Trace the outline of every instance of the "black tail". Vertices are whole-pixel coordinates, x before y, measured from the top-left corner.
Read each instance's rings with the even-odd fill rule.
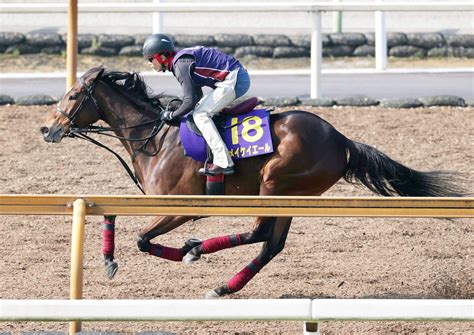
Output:
[[[421,172],[411,169],[393,160],[383,153],[370,146],[347,139],[347,148],[349,152],[349,158],[344,178],[347,181],[354,184],[361,183],[375,193],[385,196],[428,196],[439,197],[462,196],[463,192],[461,188],[455,185],[453,181],[455,174],[443,171]]]

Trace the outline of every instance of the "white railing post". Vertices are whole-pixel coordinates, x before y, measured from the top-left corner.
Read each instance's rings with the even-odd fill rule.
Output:
[[[387,37],[386,32],[384,12],[380,11],[376,11],[375,14],[375,57],[376,69],[381,71],[386,69],[387,63]],[[384,0],[375,0],[380,3]]]
[[[316,11],[311,13],[312,17],[311,50],[311,80],[310,97],[313,99],[317,99],[321,98],[321,79],[322,57],[322,36],[321,11]]]
[[[159,33],[163,33],[163,16],[162,12],[153,12],[152,21],[153,19],[153,26],[152,30],[153,34]],[[153,0],[153,4],[160,4],[161,2],[161,0]]]
[[[333,13],[333,27],[332,31],[335,33],[341,33],[342,31],[342,11],[337,11]],[[333,0],[333,2],[340,2],[343,0]]]

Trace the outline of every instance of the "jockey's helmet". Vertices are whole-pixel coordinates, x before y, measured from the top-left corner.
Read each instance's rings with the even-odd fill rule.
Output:
[[[143,56],[151,62],[155,59],[162,65],[164,72],[166,64],[168,66],[170,62],[175,53],[175,49],[174,44],[171,38],[164,34],[159,33],[149,36],[145,41],[143,47]]]

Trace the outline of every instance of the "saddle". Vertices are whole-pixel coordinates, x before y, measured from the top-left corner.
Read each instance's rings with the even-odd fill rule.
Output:
[[[244,159],[260,155],[269,154],[273,152],[273,147],[270,129],[269,109],[254,109],[259,103],[258,98],[250,98],[232,107],[223,109],[219,114],[212,118],[233,160]],[[180,120],[180,136],[184,151],[184,155],[190,157],[196,161],[204,162],[205,167],[211,159],[207,144],[198,128],[196,126],[192,114]],[[220,195],[224,194],[224,174],[213,176],[207,176],[205,195]]]
[[[240,115],[247,113],[253,110],[259,103],[258,98],[252,97],[232,107],[224,108],[219,114],[215,115],[212,119],[217,128],[219,129],[224,127],[224,124],[228,117]],[[189,114],[186,118],[186,123],[189,129],[197,135],[202,137],[202,134],[195,124],[192,114]]]

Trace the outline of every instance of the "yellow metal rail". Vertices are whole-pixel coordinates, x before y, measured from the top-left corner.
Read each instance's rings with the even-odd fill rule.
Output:
[[[441,198],[421,197],[308,197],[300,196],[296,197],[278,196],[265,197],[255,196],[128,196],[70,195],[0,195],[0,215],[72,215],[72,203],[78,199],[83,199],[86,204],[86,215],[118,215],[141,216],[169,215],[222,216],[300,216],[369,217],[474,217],[474,197]]]
[[[84,248],[85,220],[86,204],[83,199],[76,199],[73,205],[73,221],[72,228],[71,251],[71,262],[70,271],[71,275],[70,280],[70,299],[75,300],[82,299],[83,287],[83,270]],[[81,331],[81,322],[73,321],[69,325],[69,334],[75,334]]]

